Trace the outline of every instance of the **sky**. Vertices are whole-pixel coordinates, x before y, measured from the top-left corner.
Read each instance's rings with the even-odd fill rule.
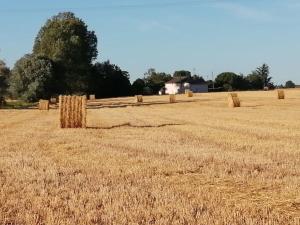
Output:
[[[98,38],[99,61],[109,60],[130,73],[131,82],[140,77],[150,68],[154,68],[159,72],[172,73],[176,70],[188,70],[194,73],[202,75],[206,80],[222,72],[234,72],[246,75],[262,64],[267,63],[270,67],[271,75],[275,84],[281,84],[291,80],[300,85],[300,0],[162,0],[42,0],[0,0],[0,56],[11,68],[22,55],[31,52],[35,36],[46,21],[58,12],[71,11],[84,20],[90,30],[94,30]]]

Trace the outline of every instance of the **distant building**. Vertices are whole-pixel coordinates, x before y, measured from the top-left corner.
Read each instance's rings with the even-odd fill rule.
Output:
[[[175,77],[169,81],[165,83],[165,94],[180,94],[185,93],[185,90],[189,90],[195,93],[207,93],[208,91],[208,84],[205,82],[197,80],[195,80],[189,77]]]
[[[166,93],[166,89],[167,88],[163,87],[159,90],[159,95],[165,95]]]

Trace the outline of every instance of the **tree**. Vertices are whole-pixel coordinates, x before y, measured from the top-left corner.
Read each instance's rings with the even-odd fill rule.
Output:
[[[249,83],[249,88],[253,90],[258,90],[263,88],[264,84],[263,78],[254,71],[255,72],[253,72],[246,77],[246,79]]]
[[[239,80],[241,80],[242,79],[238,77],[240,76],[232,72],[223,72],[216,77],[215,81],[216,87],[223,87],[225,91],[230,91],[239,89]]]
[[[57,76],[56,79],[60,82],[62,88],[61,93],[78,93],[87,91],[88,87],[88,79],[93,60],[97,58],[98,53],[97,48],[97,38],[94,31],[89,31],[86,24],[82,20],[78,18],[71,12],[64,12],[57,15],[48,20],[44,26],[40,30],[35,40],[33,48],[33,54],[36,55],[46,57],[50,59],[54,62]]]
[[[89,77],[89,93],[94,94],[98,97],[114,97],[127,96],[131,95],[131,85],[129,79],[129,75],[127,71],[123,71],[116,65],[112,64],[108,61],[101,63],[97,63],[93,66],[92,71]]]
[[[264,64],[256,69],[253,73],[254,74],[255,74],[261,77],[261,78],[263,82],[262,90],[264,87],[268,87],[273,84],[271,83],[272,77],[268,76],[270,75],[269,68],[269,66],[268,65],[264,63]]]
[[[216,87],[222,88],[226,91],[241,90],[247,90],[249,87],[249,83],[242,74],[238,75],[232,72],[223,72],[216,77],[215,82]]]
[[[4,97],[7,91],[8,85],[8,79],[10,74],[10,70],[6,65],[4,61],[0,60],[0,106],[4,104],[5,102]]]
[[[234,78],[238,75],[232,72],[224,72],[220,74],[215,78],[215,83],[216,87],[224,87],[224,88],[226,91],[231,90],[234,88],[232,87],[234,82]]]
[[[194,75],[190,78],[192,78],[192,80],[200,82],[205,82],[205,80],[202,76],[196,75]]]
[[[183,70],[179,70],[181,71],[175,71],[173,75],[173,77],[191,77],[191,72],[189,71]]]
[[[147,88],[148,86],[147,93],[153,94],[157,94],[162,87],[164,87],[166,82],[172,79],[172,76],[169,74],[162,72],[156,72],[155,69],[151,68],[151,70],[150,68],[146,74],[145,72],[145,83]]]
[[[146,87],[145,84],[144,80],[139,78],[135,80],[132,85],[132,94],[137,95],[142,95],[145,87]]]
[[[286,82],[285,87],[288,88],[295,88],[296,86],[294,82],[290,80]]]
[[[33,102],[43,98],[45,99],[50,98],[53,90],[54,81],[53,78],[53,67],[52,63],[49,59],[37,56],[27,54],[19,60],[16,63],[12,71],[10,78],[10,91],[13,97],[20,98],[26,101]]]

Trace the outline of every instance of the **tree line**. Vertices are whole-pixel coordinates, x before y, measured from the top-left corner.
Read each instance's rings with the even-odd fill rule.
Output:
[[[138,78],[131,85],[129,73],[109,61],[101,62],[96,61],[98,54],[98,40],[94,31],[90,31],[84,21],[77,17],[71,12],[63,12],[50,18],[41,28],[36,37],[34,43],[31,53],[26,54],[17,61],[12,69],[7,67],[4,61],[0,60],[0,104],[4,104],[4,96],[31,102],[56,96],[60,94],[95,94],[97,98],[115,97],[128,96],[138,94],[146,94],[150,95],[158,93],[160,89],[164,87],[165,83],[175,77],[189,77],[192,79],[207,82],[212,91],[253,90],[258,90],[266,88],[274,88],[270,74],[268,65],[264,64],[248,75],[236,74],[232,72],[225,72],[218,75],[214,81],[210,80],[206,81],[200,76],[185,70],[175,71],[172,75],[164,72],[158,72],[152,68],[147,71],[142,78]],[[287,81],[286,87],[295,87],[295,84],[291,81]]]
[[[128,73],[109,61],[101,62],[97,62],[98,51],[97,47],[98,41],[94,31],[90,31],[85,23],[71,12],[64,12],[54,16],[50,19],[42,26],[35,39],[32,52],[25,55],[17,61],[11,71],[2,61],[2,67],[5,68],[4,72],[0,72],[0,83],[1,97],[4,93],[15,99],[21,99],[29,102],[33,102],[39,99],[45,99],[62,94],[75,94],[79,95],[86,94],[94,94],[98,97],[108,97],[127,96],[131,91],[131,86]]]
[[[221,73],[213,80],[205,80],[202,76],[196,75],[192,75],[191,72],[183,70],[179,71],[175,71],[173,75],[162,72],[157,72],[153,68],[148,70],[144,75],[143,79],[139,78],[133,82],[132,87],[134,93],[139,94],[157,94],[160,89],[164,87],[165,83],[173,78],[178,76],[185,77],[189,77],[193,79],[207,83],[210,91],[214,92],[221,91],[232,91],[255,90],[272,89],[276,88],[272,80],[270,73],[269,66],[266,64],[261,64],[263,65],[258,67],[248,75],[246,77],[242,74],[237,74],[233,72],[225,72]],[[287,81],[285,85],[281,85],[278,87],[285,88],[295,88],[296,86],[293,81]]]

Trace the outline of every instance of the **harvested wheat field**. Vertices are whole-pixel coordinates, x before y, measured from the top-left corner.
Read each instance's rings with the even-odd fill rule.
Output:
[[[49,112],[36,109],[20,110],[0,110],[0,224],[65,224],[158,224],[243,225],[266,224],[271,225],[278,224],[289,225],[300,224],[300,90],[285,90],[286,100],[277,100],[277,91],[261,92],[244,92],[238,93],[241,103],[241,108],[229,108],[227,103],[228,93],[204,94],[195,94],[191,99],[184,95],[176,95],[176,103],[169,104],[169,96],[148,97],[143,95],[143,103],[135,104],[135,97],[89,101],[87,113],[87,129],[59,129],[59,110],[52,107]]]

